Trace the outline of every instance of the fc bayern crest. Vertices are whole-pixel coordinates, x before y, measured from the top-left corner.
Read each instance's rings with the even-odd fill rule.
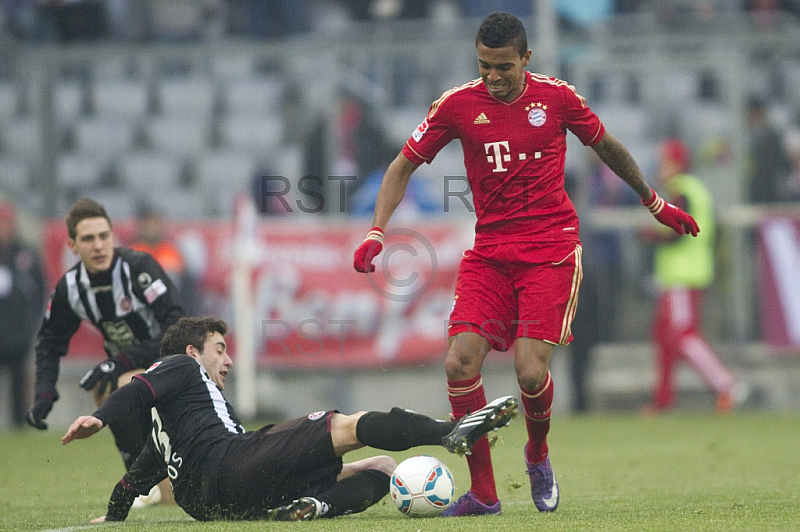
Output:
[[[540,127],[544,125],[547,119],[546,113],[541,107],[535,107],[529,110],[528,116],[528,120],[531,125],[535,127]]]
[[[120,299],[119,303],[120,309],[124,312],[129,312],[132,308],[132,303],[131,301],[128,297],[124,296]]]

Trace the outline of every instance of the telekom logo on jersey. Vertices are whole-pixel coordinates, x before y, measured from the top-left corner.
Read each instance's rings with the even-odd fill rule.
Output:
[[[498,141],[494,142],[484,143],[484,147],[487,158],[487,162],[495,165],[493,172],[496,173],[509,171],[503,164],[511,162],[512,157],[508,141]],[[517,158],[521,161],[527,160],[528,156],[526,153],[520,153]],[[533,154],[534,159],[541,159],[541,152],[538,151]]]

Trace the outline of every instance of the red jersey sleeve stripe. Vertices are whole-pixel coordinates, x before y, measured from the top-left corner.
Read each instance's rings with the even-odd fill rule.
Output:
[[[430,159],[425,157],[420,154],[415,150],[412,148],[408,141],[407,141],[405,145],[405,148],[409,150],[411,152],[422,161],[427,161]],[[411,162],[415,162],[417,161],[413,161]]]
[[[139,374],[133,376],[133,378],[139,379],[141,381],[145,383],[149,389],[153,397],[156,397],[156,393],[152,385]]]
[[[550,84],[550,85],[567,87],[579,100],[584,108],[586,106],[586,102],[585,98],[578,94],[574,86],[570,85],[565,81],[556,78],[552,78],[539,74],[535,73],[531,73],[531,78],[538,82]]]
[[[598,125],[598,130],[589,142],[588,145],[594,145],[595,143],[600,141],[604,135],[605,131],[602,122]]]
[[[451,96],[456,93],[463,90],[476,86],[482,82],[482,79],[478,78],[460,86],[455,87],[446,91],[436,100],[431,105],[427,118],[432,118],[436,113],[441,104]]]

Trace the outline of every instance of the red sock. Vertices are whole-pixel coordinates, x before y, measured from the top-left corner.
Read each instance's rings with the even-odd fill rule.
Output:
[[[546,438],[550,427],[551,408],[553,400],[553,383],[549,371],[545,381],[537,390],[531,393],[521,388],[521,397],[529,440],[526,458],[530,464],[534,464],[542,462],[547,458],[548,447]]]
[[[488,438],[483,436],[472,448],[471,454],[467,455],[467,459],[471,480],[470,492],[484,504],[495,504],[498,500]],[[487,403],[481,377],[479,374],[476,378],[460,381],[447,381],[448,393],[454,417],[458,419],[469,413],[482,409]]]

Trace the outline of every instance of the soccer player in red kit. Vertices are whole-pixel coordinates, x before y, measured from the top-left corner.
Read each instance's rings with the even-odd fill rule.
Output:
[[[679,233],[696,235],[699,227],[687,213],[663,201],[644,180],[641,170],[625,147],[605,130],[603,124],[573,87],[558,79],[525,71],[531,57],[524,27],[517,17],[507,13],[493,13],[483,20],[475,40],[480,78],[446,92],[430,106],[429,112],[387,170],[377,199],[372,229],[354,254],[354,269],[363,272],[374,271],[373,259],[382,249],[383,231],[403,196],[410,176],[421,163],[428,162],[452,139],[460,139],[477,218],[474,247],[464,253],[458,273],[454,304],[449,323],[449,348],[445,366],[450,403],[456,419],[487,404],[480,372],[489,350],[505,351],[514,343],[514,364],[529,436],[524,452],[533,501],[540,512],[555,511],[559,502],[558,486],[549,459],[547,440],[554,386],[548,368],[553,346],[568,344],[572,339],[570,327],[576,308],[582,275],[578,217],[563,185],[567,130],[596,151],[602,160],[622,179],[636,191],[656,218]],[[487,438],[482,439],[467,458],[471,476],[471,489],[445,511],[444,516],[499,514],[500,510]]]

